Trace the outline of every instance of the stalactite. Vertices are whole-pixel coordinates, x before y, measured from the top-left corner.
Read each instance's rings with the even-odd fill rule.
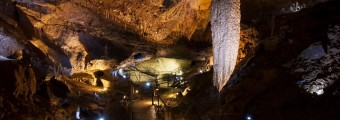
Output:
[[[240,10],[240,0],[213,0],[211,11],[211,25],[213,45],[214,65],[214,71],[213,80],[215,85],[220,92],[225,84],[226,84],[234,70],[236,64],[238,52],[239,45],[240,31],[240,21],[241,17]]]

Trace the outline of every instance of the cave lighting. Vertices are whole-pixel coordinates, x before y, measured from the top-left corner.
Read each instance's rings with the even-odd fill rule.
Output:
[[[148,82],[146,84],[147,87],[151,86],[151,84],[152,83]]]
[[[250,115],[246,115],[245,120],[253,120],[252,116]]]
[[[175,93],[167,95],[167,98],[175,98],[176,96],[176,94]]]
[[[121,67],[118,71],[118,72],[120,75],[124,75],[124,72],[122,68]]]
[[[198,72],[203,73],[203,71],[201,70]]]
[[[118,71],[118,74],[124,78],[125,80],[127,77],[124,72],[123,69],[124,68],[120,68]]]
[[[100,99],[99,95],[95,92],[94,94],[95,100],[99,100]]]
[[[117,75],[117,70],[114,70],[112,73],[112,74],[115,78]]]
[[[104,120],[104,118],[100,118],[97,120]]]
[[[185,89],[182,94],[184,96],[186,96],[189,92],[190,91],[191,91],[190,87],[189,87],[185,88]]]
[[[318,95],[322,95],[324,92],[324,90],[322,89],[320,89],[316,91],[317,96]]]
[[[178,75],[182,75],[183,73],[184,72],[180,70],[178,74]]]
[[[80,119],[80,107],[78,105],[76,113],[76,119]]]
[[[300,4],[297,2],[295,3],[293,3],[289,8],[290,11],[293,12],[297,12],[306,7],[306,4]]]
[[[104,86],[103,91],[107,91],[107,88],[105,87]]]

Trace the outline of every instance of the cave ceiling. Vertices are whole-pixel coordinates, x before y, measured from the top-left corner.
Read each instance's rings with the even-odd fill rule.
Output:
[[[104,63],[113,66],[119,63],[121,67],[126,66],[134,61],[129,59],[135,54],[142,53],[151,58],[154,56],[161,57],[170,57],[199,60],[211,58],[211,35],[209,22],[210,18],[210,10],[211,0],[123,0],[114,1],[110,0],[22,0],[5,0],[1,2],[1,22],[3,27],[10,28],[5,31],[16,38],[19,43],[26,44],[27,42],[37,48],[53,63],[60,64],[68,69],[77,70],[91,69],[94,67],[87,63],[105,64],[100,60],[109,61]],[[242,23],[240,49],[245,48],[246,43],[250,42],[253,49],[257,44],[255,40],[257,33],[254,29],[247,27],[257,23],[260,19],[270,19],[271,17],[282,13],[283,8],[289,9],[293,3],[299,2],[301,5],[310,6],[322,1],[301,0],[297,1],[276,0],[272,1],[267,0],[247,1],[241,1]],[[245,57],[249,51],[245,53],[244,50],[239,50],[239,61]],[[197,52],[198,49],[202,51],[200,45],[195,43],[203,43],[204,52]],[[182,41],[191,41],[189,42],[180,42]]]

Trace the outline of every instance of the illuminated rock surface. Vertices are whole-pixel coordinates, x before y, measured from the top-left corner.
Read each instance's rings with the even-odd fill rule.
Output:
[[[335,26],[330,26],[328,33],[328,39],[330,43],[327,48],[328,53],[324,53],[324,49],[322,47],[320,42],[318,45],[313,44],[303,51],[300,55],[296,60],[292,61],[294,68],[294,72],[302,74],[301,80],[297,82],[298,85],[308,92],[312,94],[323,95],[323,90],[332,85],[339,79],[340,75],[339,70],[340,72],[340,60],[339,62],[340,56],[340,52],[339,43],[340,39],[339,34],[340,34],[339,30],[338,25],[333,25]],[[320,46],[317,48],[314,46]],[[337,91],[332,91],[335,92]]]
[[[4,34],[3,31],[0,30],[0,46],[3,46],[0,49],[0,55],[5,56],[9,56],[23,49],[22,45],[21,45],[13,38],[11,38],[11,37]]]
[[[224,1],[212,1],[211,20],[211,25],[213,49],[214,63],[214,84],[220,92],[230,78],[234,70],[236,64],[238,53],[239,48],[240,30],[240,22],[241,18],[240,5],[240,0],[228,0]]]

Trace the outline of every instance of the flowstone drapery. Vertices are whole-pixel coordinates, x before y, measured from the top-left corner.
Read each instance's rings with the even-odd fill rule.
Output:
[[[234,70],[236,64],[238,52],[240,35],[240,21],[241,17],[240,10],[240,0],[213,0],[211,11],[211,25],[213,45],[214,65],[214,74],[213,78],[214,84],[218,89],[220,92],[225,84],[226,84]]]

